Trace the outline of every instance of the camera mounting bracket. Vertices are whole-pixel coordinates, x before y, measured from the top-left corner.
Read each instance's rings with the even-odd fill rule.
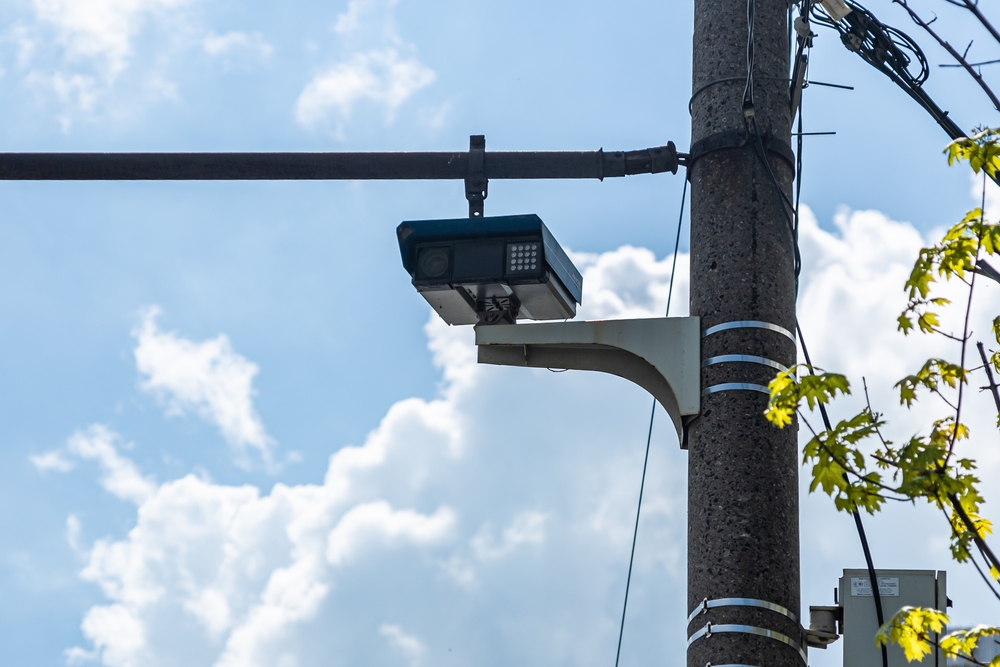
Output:
[[[697,316],[676,318],[657,318],[479,326],[475,327],[479,363],[499,365],[600,371],[622,377],[645,389],[663,406],[673,422],[682,446],[684,423],[700,412],[701,361],[700,356],[700,320]]]

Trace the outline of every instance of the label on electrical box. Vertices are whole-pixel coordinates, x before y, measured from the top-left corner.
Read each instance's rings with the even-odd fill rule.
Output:
[[[899,577],[878,577],[879,593],[881,597],[899,597]],[[851,582],[851,597],[872,597],[873,593],[869,577],[852,577]]]

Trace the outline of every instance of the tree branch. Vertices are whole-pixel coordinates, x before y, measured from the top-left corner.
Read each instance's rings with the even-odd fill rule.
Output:
[[[981,12],[978,6],[978,4],[969,0],[961,0],[961,6],[963,6],[973,14],[996,41],[1000,44],[1000,33]]]
[[[1000,391],[994,379],[991,366],[986,355],[982,342],[977,342],[977,347],[984,364],[982,368],[984,368],[988,378],[989,383],[989,387],[992,393],[999,416],[1000,414]]]
[[[975,80],[990,99],[996,110],[1000,112],[1000,101],[982,77],[968,61],[930,27],[930,23],[926,21],[914,10],[908,5],[907,0],[893,0],[896,4],[900,4],[907,12],[915,23],[922,28],[946,50],[969,74]]]
[[[1000,562],[990,548],[979,534],[978,530],[965,511],[960,502],[956,494],[951,493],[947,496],[954,509],[972,536],[974,541],[990,567],[1000,569]]]

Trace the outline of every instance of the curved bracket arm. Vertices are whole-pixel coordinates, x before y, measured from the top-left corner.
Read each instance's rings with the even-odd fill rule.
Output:
[[[663,407],[671,418],[682,443],[684,418],[696,415],[700,412],[700,320],[696,317],[662,318],[476,326],[476,337],[479,363],[499,365],[587,370],[609,373],[629,380],[647,390]]]

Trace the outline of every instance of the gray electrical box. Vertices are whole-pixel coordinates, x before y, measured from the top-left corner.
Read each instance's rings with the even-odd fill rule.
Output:
[[[882,667],[881,649],[876,646],[875,637],[879,627],[868,569],[845,569],[839,585],[839,602],[843,609],[842,631],[844,636],[843,663],[845,667]],[[885,622],[887,622],[904,606],[932,608],[945,612],[947,607],[946,572],[929,570],[876,570]],[[907,663],[902,649],[891,643],[888,649],[888,667],[905,667],[918,665],[922,667],[946,667],[946,661],[941,651],[934,651],[919,662]]]

